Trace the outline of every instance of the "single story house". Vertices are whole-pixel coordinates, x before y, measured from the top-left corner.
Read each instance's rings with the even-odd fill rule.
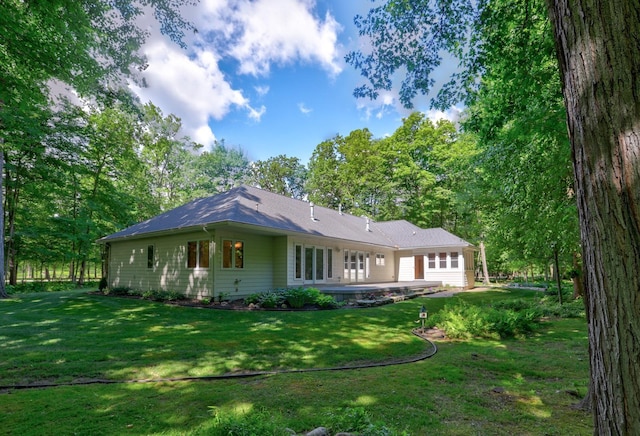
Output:
[[[404,220],[379,222],[244,185],[211,197],[198,199],[101,239],[99,243],[104,244],[106,274],[109,287],[127,287],[139,290],[177,290],[195,298],[215,298],[223,294],[233,299],[245,297],[256,292],[291,287],[427,281],[455,287],[470,288],[474,283],[474,246],[441,228],[422,229]]]

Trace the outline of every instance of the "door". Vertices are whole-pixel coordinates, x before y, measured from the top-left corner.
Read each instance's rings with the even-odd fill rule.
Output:
[[[363,252],[358,252],[357,263],[357,281],[359,282],[363,282],[366,280],[365,263],[365,253]]]
[[[423,280],[424,278],[424,256],[422,255],[415,255],[414,258],[414,271],[415,273],[414,278],[417,280]]]
[[[304,283],[320,283],[325,281],[325,259],[324,257],[325,249],[322,247],[304,246]]]

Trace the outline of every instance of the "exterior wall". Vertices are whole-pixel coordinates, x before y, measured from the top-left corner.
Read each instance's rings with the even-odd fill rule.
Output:
[[[390,282],[395,281],[394,250],[367,246],[360,244],[350,244],[340,241],[333,241],[322,238],[304,237],[288,237],[288,257],[287,286],[291,287],[306,286],[317,284],[342,284],[356,283],[356,279],[350,277],[351,273],[347,271],[349,277],[345,276],[344,249],[356,252],[362,252],[364,256],[364,261],[366,265],[368,253],[368,267],[365,267],[365,276],[357,280],[358,283]],[[325,272],[328,266],[327,250],[332,249],[332,277],[328,278],[326,273],[323,280],[317,281],[305,280],[303,263],[303,276],[299,280],[295,276],[296,255],[295,250],[296,245],[302,245],[304,255],[304,247],[323,247],[325,257]],[[376,265],[376,258],[378,254],[384,256],[384,265]]]
[[[273,260],[273,288],[287,288],[288,268],[288,239],[285,235],[280,237],[273,237],[273,250],[272,254]]]
[[[398,281],[411,281],[415,280],[415,264],[414,255],[424,255],[424,280],[441,282],[445,286],[461,287],[465,288],[469,287],[473,287],[473,279],[469,283],[468,272],[465,268],[467,256],[463,255],[463,248],[453,250],[450,248],[425,251],[424,250],[408,251],[402,251],[397,253],[398,261]],[[457,252],[458,258],[458,268],[451,268],[451,252]],[[446,253],[446,267],[441,269],[440,262],[440,253]],[[429,253],[435,254],[435,268],[429,268]],[[471,257],[471,265],[473,265],[473,257]]]
[[[109,286],[114,287],[127,287],[137,290],[171,290],[181,292],[193,298],[217,298],[222,294],[231,299],[243,298],[255,292],[270,290],[281,285],[285,276],[283,272],[278,275],[273,272],[277,269],[284,269],[286,264],[286,237],[275,237],[249,234],[226,229],[216,231],[187,233],[126,241],[118,241],[111,243],[109,266]],[[238,240],[244,243],[244,269],[235,268],[227,269],[222,267],[222,243],[224,239]],[[187,268],[187,242],[210,240],[210,251],[209,268]],[[147,268],[147,251],[149,244],[154,246],[154,268]]]
[[[186,234],[170,235],[159,238],[148,238],[111,242],[109,268],[109,286],[114,287],[127,287],[138,290],[173,290],[184,293],[190,296],[199,297],[211,296],[213,288],[211,264],[213,250],[210,247],[210,268],[187,268],[187,241],[210,240],[210,235],[203,232],[195,232]],[[153,246],[154,256],[152,268],[148,268],[147,250],[149,245]]]
[[[223,293],[232,300],[242,298],[254,293],[274,289],[274,264],[282,260],[274,260],[274,254],[275,238],[271,236],[256,235],[232,229],[216,230],[216,253],[213,264],[215,280],[215,288],[216,297]],[[244,268],[230,268],[226,269],[222,267],[222,244],[225,239],[244,242]]]
[[[474,250],[468,249],[463,252],[465,271],[465,288],[470,289],[475,287],[475,254]]]

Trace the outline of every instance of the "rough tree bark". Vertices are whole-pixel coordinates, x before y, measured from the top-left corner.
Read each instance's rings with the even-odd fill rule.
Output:
[[[595,434],[640,435],[640,43],[640,1],[633,0],[547,0],[555,37],[562,78],[576,182],[585,275],[584,280],[588,323]]]

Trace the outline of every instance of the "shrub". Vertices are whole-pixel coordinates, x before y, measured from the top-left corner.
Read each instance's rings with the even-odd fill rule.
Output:
[[[286,290],[284,295],[286,303],[293,308],[301,308],[308,302],[310,302],[309,294],[306,289],[300,287]]]
[[[108,282],[106,277],[102,277],[99,283],[99,284],[98,288],[100,292],[105,292],[105,291],[108,287]]]
[[[360,436],[400,436],[407,433],[400,433],[388,428],[383,423],[374,423],[370,414],[363,407],[357,407],[353,408],[346,408],[337,413],[331,412],[326,415],[327,424],[326,425],[331,434],[335,434],[339,432],[354,433]]]
[[[253,411],[245,414],[239,415],[228,413],[224,413],[217,407],[210,407],[211,411],[214,416],[214,421],[213,428],[207,430],[206,435],[223,436],[233,435],[242,436],[264,435],[267,436],[284,436],[292,434],[285,429],[282,415],[272,413],[265,410]]]
[[[473,337],[506,338],[524,335],[530,333],[535,328],[539,315],[538,311],[529,307],[522,310],[504,309],[498,309],[491,307],[483,307],[472,305],[462,301],[454,305],[446,305],[444,309],[434,315],[431,319],[430,324],[435,325],[444,330],[449,338],[466,339]]]
[[[265,308],[274,308],[281,305],[285,299],[282,291],[268,291],[260,295],[259,305]]]
[[[255,293],[250,295],[244,299],[245,304],[258,304],[265,308],[273,308],[278,307],[285,303],[292,308],[301,308],[308,304],[315,305],[324,309],[340,307],[333,297],[324,294],[315,288],[304,288],[300,287],[290,289],[269,291],[260,293]]]
[[[113,288],[107,289],[107,293],[110,295],[121,296],[129,296],[132,290],[130,288],[126,287],[115,287]]]
[[[156,297],[156,291],[154,290],[146,290],[148,291],[143,291],[141,295],[143,299],[145,299],[154,300]]]

